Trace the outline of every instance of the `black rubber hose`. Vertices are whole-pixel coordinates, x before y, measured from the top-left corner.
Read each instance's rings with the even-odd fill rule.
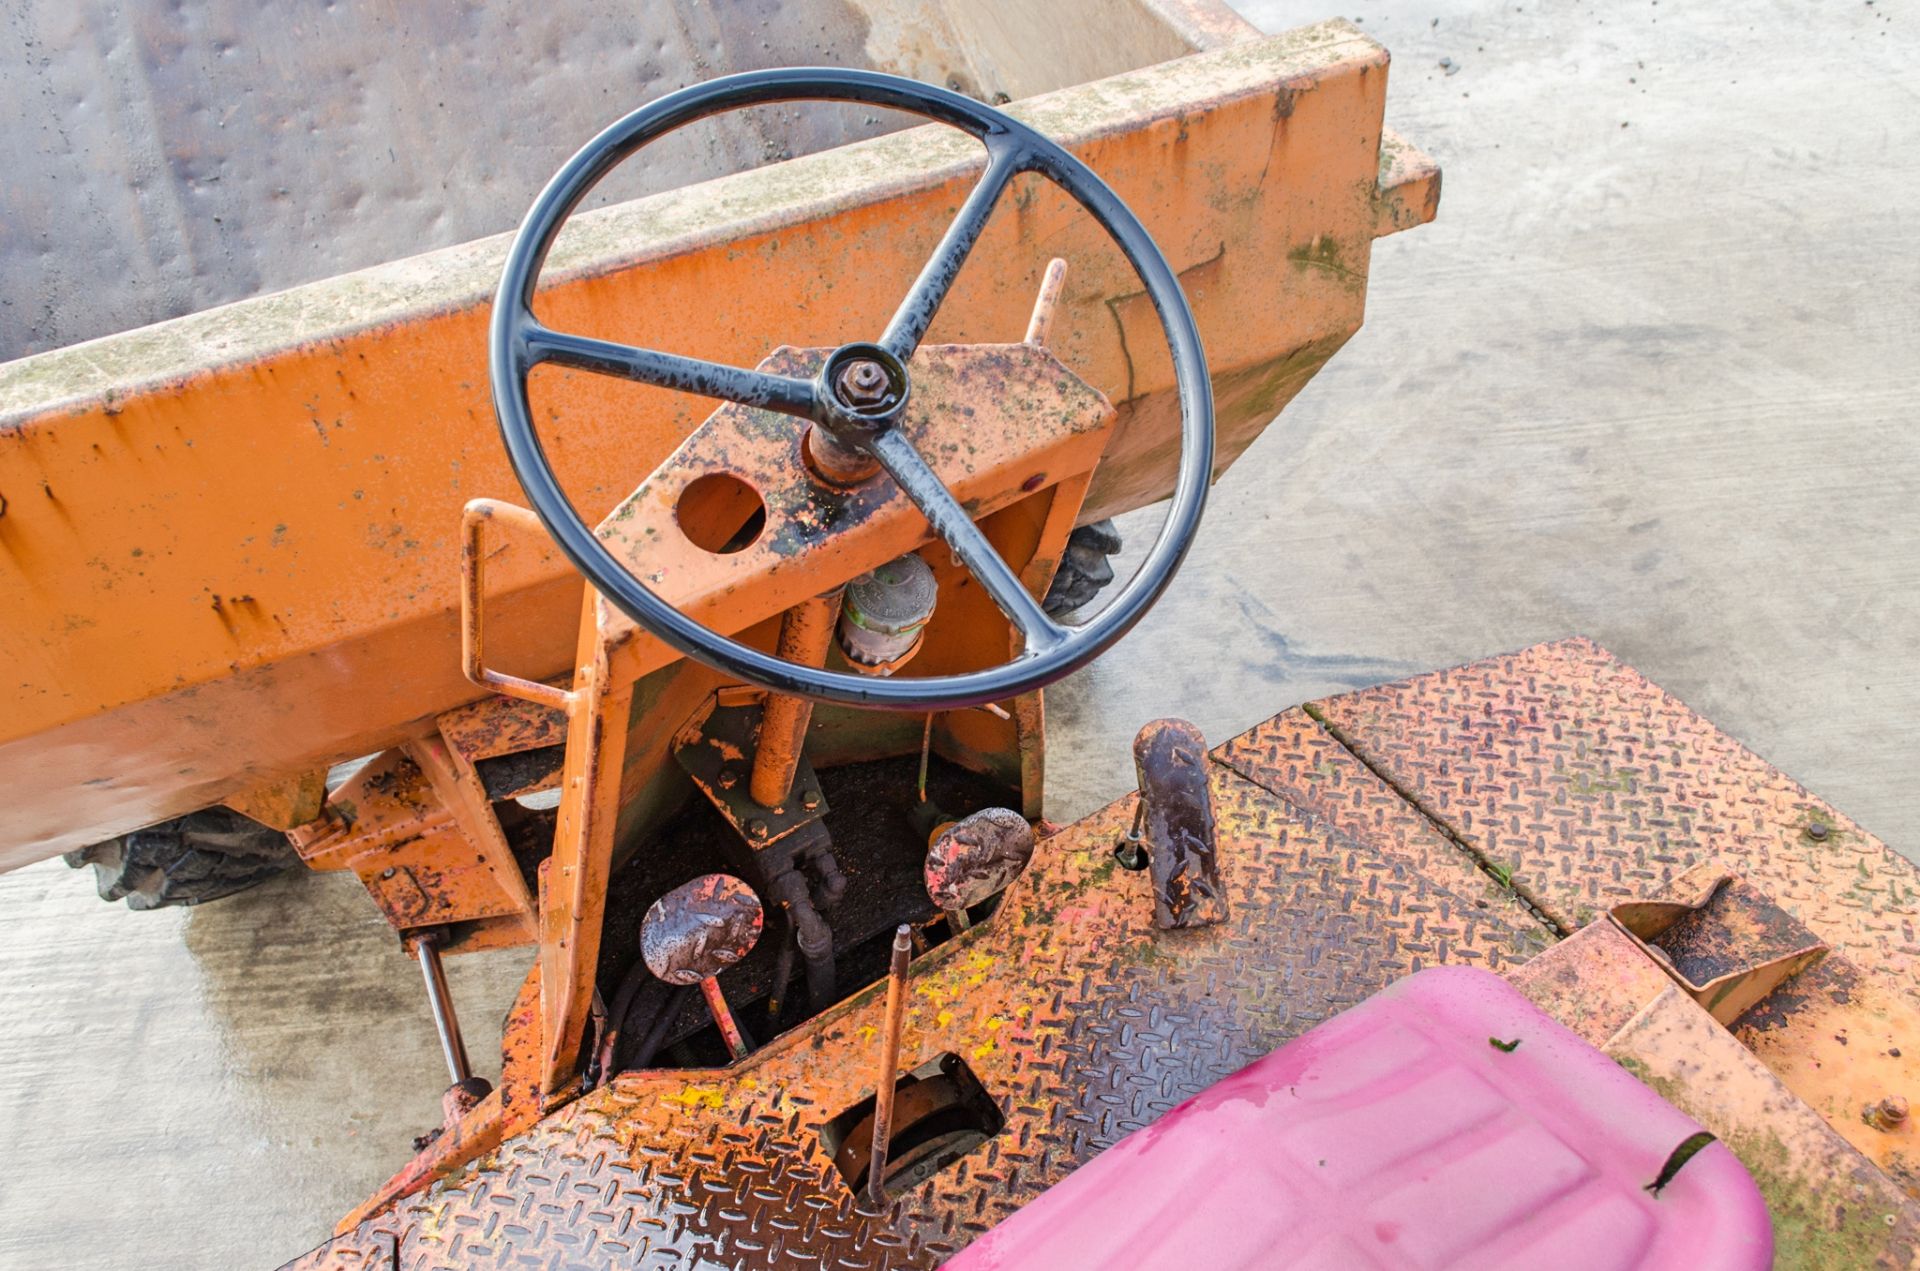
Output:
[[[620,1071],[646,1069],[660,1048],[673,1021],[683,1013],[695,990],[689,986],[682,986],[671,991],[665,999],[662,1007],[632,1058]]]

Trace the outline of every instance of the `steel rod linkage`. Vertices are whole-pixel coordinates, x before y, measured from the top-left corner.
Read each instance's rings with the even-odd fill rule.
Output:
[[[881,1051],[872,1124],[872,1141],[867,1191],[874,1204],[884,1206],[888,1200],[885,1180],[907,993],[906,983],[911,953],[911,926],[902,923],[896,930],[892,945],[885,1018],[881,1039]]]
[[[444,938],[439,931],[422,934],[415,942],[415,949],[423,974],[431,1012],[452,1084],[463,1085],[472,1077],[471,1067],[445,975],[439,950]]]

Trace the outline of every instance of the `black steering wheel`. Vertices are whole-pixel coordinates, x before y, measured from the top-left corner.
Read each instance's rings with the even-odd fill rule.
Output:
[[[538,196],[510,247],[490,322],[489,367],[494,404],[510,462],[533,509],[563,552],[592,584],[630,618],[680,652],[750,684],[822,701],[910,711],[959,709],[998,701],[1048,685],[1089,662],[1127,632],[1164,592],[1191,544],[1204,504],[1214,452],[1212,391],[1196,325],[1176,277],[1139,220],[1092,170],[1060,146],[1009,116],[952,91],[877,72],[829,68],[792,68],[740,73],[676,91],[624,117],[576,153]],[[565,497],[533,426],[527,393],[527,373],[541,362],[551,362],[813,420],[844,449],[868,456],[884,468],[1024,636],[1024,652],[1006,664],[954,676],[886,678],[838,672],[787,661],[710,631],[652,593],[610,553]],[[958,128],[983,142],[990,157],[985,171],[877,343],[851,343],[833,353],[813,381],[766,373],[549,330],[534,317],[531,306],[542,265],[559,230],[584,196],[612,169],[649,142],[696,120],[750,105],[805,100],[849,102],[902,110]],[[1049,617],[896,425],[911,390],[908,363],[1009,181],[1021,172],[1038,172],[1068,193],[1102,226],[1132,264],[1157,312],[1172,354],[1181,411],[1181,457],[1169,515],[1135,577],[1086,625],[1068,628]]]

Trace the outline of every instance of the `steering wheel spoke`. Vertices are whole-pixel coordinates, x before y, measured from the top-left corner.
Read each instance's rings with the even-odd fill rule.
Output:
[[[644,383],[809,419],[816,418],[818,408],[814,386],[810,381],[551,330],[528,318],[525,339],[529,365],[549,362],[636,382]]]
[[[1052,620],[922,456],[898,429],[887,429],[870,444],[875,457],[1009,619],[1022,633],[1028,653],[1043,652],[1068,638],[1067,628]]]
[[[907,361],[918,347],[1012,178],[1027,167],[1027,151],[996,136],[988,138],[989,162],[986,171],[974,187],[894,315],[879,343],[902,361]]]

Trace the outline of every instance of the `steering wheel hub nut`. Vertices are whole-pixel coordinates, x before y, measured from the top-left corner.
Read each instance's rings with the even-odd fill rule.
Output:
[[[932,569],[919,554],[908,553],[852,581],[846,590],[838,628],[838,644],[852,666],[868,674],[889,675],[912,658],[919,648],[936,605],[938,588]]]
[[[857,409],[869,409],[886,405],[891,389],[890,379],[884,367],[870,359],[854,359],[842,366],[835,382],[835,392],[842,402]]]

